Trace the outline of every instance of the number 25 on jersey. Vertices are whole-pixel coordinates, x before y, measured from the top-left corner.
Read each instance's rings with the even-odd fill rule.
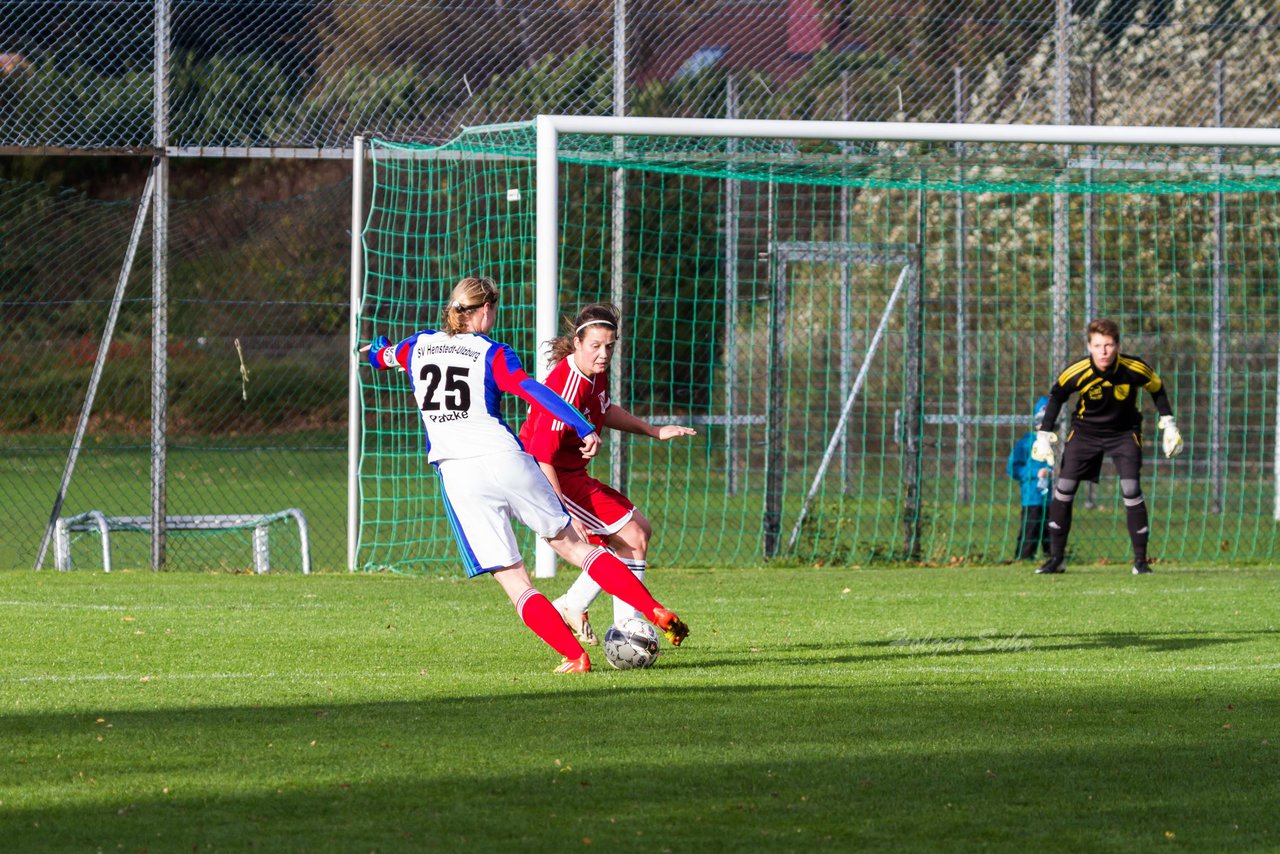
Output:
[[[426,384],[420,408],[425,412],[439,411],[443,409],[452,412],[469,410],[471,401],[469,368],[454,366],[443,369],[436,364],[427,364],[422,366],[419,379]],[[440,386],[443,378],[443,390]]]

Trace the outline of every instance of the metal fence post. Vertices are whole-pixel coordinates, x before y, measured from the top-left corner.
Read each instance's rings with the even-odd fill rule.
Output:
[[[737,379],[737,328],[739,280],[740,218],[740,183],[730,177],[725,180],[724,213],[725,220],[724,231],[725,282],[724,377],[723,383],[725,420],[724,427],[726,492],[735,495],[740,489],[738,482],[739,455],[736,443],[738,434],[732,419],[737,409],[736,389]],[[726,118],[733,119],[738,117],[738,99],[736,78],[729,74],[726,78]],[[732,157],[738,146],[737,139],[729,139],[725,143],[732,169]]]
[[[840,355],[839,394],[842,401],[848,398],[853,374],[851,338],[852,318],[851,270],[848,261],[840,261],[840,281],[839,349]],[[851,242],[851,214],[852,194],[848,184],[842,184],[839,194],[841,239],[846,246]],[[842,492],[847,492],[850,484],[850,465],[847,437],[842,434],[837,451],[840,462],[840,487]],[[849,120],[849,74],[847,70],[841,72],[841,119]]]
[[[788,363],[786,348],[787,336],[787,300],[786,265],[776,256],[774,224],[776,185],[770,184],[768,190],[768,237],[770,276],[769,325],[770,335],[766,411],[765,496],[763,518],[763,549],[765,558],[776,556],[779,547],[785,472],[785,440],[786,394]]]
[[[919,560],[921,553],[921,499],[920,488],[923,428],[923,281],[926,250],[926,176],[922,171],[917,200],[917,255],[915,269],[909,279],[906,304],[904,368],[905,372],[902,483],[902,519],[904,544],[903,557],[910,560]]]
[[[1084,317],[1090,321],[1095,317],[1097,284],[1094,260],[1095,251],[1096,225],[1095,206],[1092,191],[1086,191],[1083,197],[1083,237]],[[1086,93],[1084,107],[1086,124],[1094,124],[1096,111],[1096,64],[1090,63],[1086,71]],[[1084,506],[1090,510],[1096,506],[1096,483],[1088,480],[1085,485]],[[1084,179],[1087,186],[1094,182],[1094,168],[1090,166],[1085,169]],[[1097,160],[1098,146],[1090,146],[1087,150],[1090,164]],[[1060,370],[1063,364],[1059,363],[1052,366],[1054,371]]]
[[[1070,321],[1068,299],[1070,270],[1069,253],[1069,198],[1065,193],[1055,192],[1052,199],[1053,221],[1053,267],[1052,312],[1053,334],[1051,353],[1054,371],[1059,370],[1066,360]],[[1055,74],[1054,111],[1056,123],[1063,126],[1071,123],[1070,94],[1070,20],[1071,0],[1056,0],[1055,37]],[[1059,146],[1059,153],[1064,165],[1069,153],[1069,146]],[[1064,175],[1059,178],[1059,182],[1065,179]]]
[[[169,160],[166,149],[168,142],[168,63],[170,52],[170,0],[158,0],[155,13],[155,63],[154,144],[157,150],[156,185],[154,198],[152,279],[153,285],[151,415],[151,564],[153,570],[163,569],[166,561],[168,371],[168,290]]]
[[[1220,189],[1212,194],[1213,228],[1211,336],[1209,469],[1212,513],[1223,513],[1225,493],[1223,455],[1223,380],[1226,280],[1225,196]],[[1214,64],[1215,126],[1222,127],[1224,123],[1224,62],[1220,59]],[[1222,163],[1223,151],[1220,146],[1214,149],[1214,163]],[[1221,186],[1222,177],[1220,172],[1214,181]]]
[[[627,182],[626,171],[620,167],[613,171],[611,215],[611,240],[610,289],[612,302],[617,306],[623,318],[627,318],[625,268],[626,191]],[[613,48],[614,63],[613,78],[613,115],[626,116],[626,0],[615,0],[613,18],[614,27]],[[623,431],[613,430],[610,439],[610,463],[612,486],[625,493],[627,489],[629,435]],[[626,378],[623,354],[619,353],[610,363],[610,383],[614,400],[627,400]],[[615,154],[621,159],[625,145],[625,136],[616,136],[614,142]]]
[[[955,242],[956,284],[956,312],[955,335],[957,416],[956,429],[956,456],[955,471],[957,486],[957,500],[966,503],[972,500],[972,480],[967,418],[969,409],[968,392],[968,315],[966,249],[967,236],[966,197],[961,188],[954,193],[956,224]],[[962,123],[966,120],[964,75],[961,66],[955,66],[954,74],[955,122]],[[956,183],[963,185],[965,168],[963,161],[965,150],[963,142],[955,145],[958,163],[956,167]]]

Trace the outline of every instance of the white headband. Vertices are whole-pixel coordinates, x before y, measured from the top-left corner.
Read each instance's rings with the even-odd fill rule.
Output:
[[[577,335],[586,327],[594,324],[606,325],[612,328],[616,328],[615,324],[610,321],[602,319],[595,319],[584,322],[576,328],[574,334]]]

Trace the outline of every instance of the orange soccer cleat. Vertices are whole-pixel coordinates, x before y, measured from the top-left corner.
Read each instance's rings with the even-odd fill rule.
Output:
[[[660,606],[655,609],[654,623],[673,646],[680,646],[689,633],[689,626],[674,613]]]
[[[579,658],[575,659],[566,657],[562,662],[553,672],[558,673],[585,673],[591,671],[591,662],[588,654],[585,651]]]

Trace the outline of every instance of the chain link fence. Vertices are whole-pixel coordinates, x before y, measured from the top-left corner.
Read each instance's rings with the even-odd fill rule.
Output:
[[[537,112],[711,116],[724,115],[724,77],[734,76],[762,94],[756,108],[775,117],[1032,122],[1274,126],[1280,93],[1274,84],[1276,12],[1270,5],[1211,0],[921,0],[915,2],[662,0],[450,0],[370,3],[333,0],[118,2],[114,0],[4,0],[0,5],[0,101],[5,113],[0,146],[16,149],[128,149],[156,144],[154,104],[161,103],[167,145],[179,148],[347,148],[356,134],[442,143],[464,126],[525,119]],[[624,73],[623,104],[615,103],[614,69]]]
[[[312,560],[320,568],[340,567],[345,557],[347,284],[342,260],[348,252],[350,180],[333,164],[318,188],[265,203],[237,191],[235,173],[207,187],[205,197],[172,201],[169,208],[167,506],[172,515],[267,514],[291,508],[302,510],[310,526]],[[41,545],[100,347],[138,202],[102,202],[78,193],[49,194],[44,184],[0,181],[0,297],[4,303],[0,342],[0,489],[6,513],[0,527],[0,567],[31,566]],[[126,283],[82,448],[61,511],[64,518],[96,509],[109,516],[145,516],[151,504],[152,252],[144,238]],[[171,537],[170,563],[243,569],[252,566],[252,528],[235,531]],[[112,534],[114,567],[149,566],[146,532]],[[300,555],[295,544],[272,530],[273,567],[299,569]],[[74,565],[101,567],[97,544],[73,545]],[[188,161],[174,171],[208,171]]]
[[[168,507],[171,513],[271,512],[299,505],[311,521],[314,563],[323,570],[344,566],[348,184],[345,163],[356,133],[426,143],[450,140],[463,127],[525,119],[544,112],[657,116],[1275,127],[1280,117],[1280,55],[1273,49],[1279,13],[1267,4],[1214,0],[545,0],[448,0],[370,3],[351,0],[0,0],[0,407],[0,493],[9,512],[0,521],[0,567],[32,565],[58,488],[136,215],[146,156],[170,158],[177,188],[160,192],[168,214],[169,341]],[[128,282],[84,448],[62,515],[93,509],[134,516],[149,511],[153,255],[147,231]],[[248,551],[219,546],[208,560],[249,562]]]

